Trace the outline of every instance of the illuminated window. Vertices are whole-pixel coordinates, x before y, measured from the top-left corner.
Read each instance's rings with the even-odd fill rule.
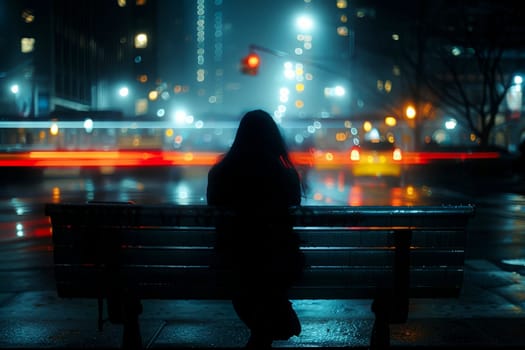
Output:
[[[366,17],[371,18],[375,18],[376,16],[376,14],[375,9],[371,8],[357,8],[355,12],[356,17],[360,18],[364,18]]]
[[[392,73],[396,76],[400,76],[401,74],[401,70],[399,66],[395,65],[394,65],[392,69]]]
[[[337,28],[337,32],[339,36],[348,36],[348,27],[346,26],[340,26]]]
[[[135,48],[146,48],[148,44],[148,36],[144,33],[140,33],[135,36],[134,43]]]
[[[337,8],[344,9],[342,8],[347,8],[348,6],[347,0],[337,0],[337,5],[336,3]]]
[[[21,52],[24,53],[28,53],[34,51],[35,38],[22,38],[21,41]]]
[[[386,80],[384,84],[384,88],[387,93],[390,93],[392,88],[392,82],[390,80]]]
[[[203,69],[198,69],[196,73],[197,75],[196,80],[199,82],[203,82],[205,79],[205,70]]]
[[[31,23],[34,21],[35,17],[33,11],[30,9],[24,9],[21,16],[25,23]]]
[[[138,115],[144,114],[147,113],[148,109],[148,100],[146,99],[137,99],[135,102],[135,114]]]

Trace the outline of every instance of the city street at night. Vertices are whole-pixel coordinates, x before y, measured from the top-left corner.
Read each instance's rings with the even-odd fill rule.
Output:
[[[445,300],[412,299],[408,323],[392,326],[392,345],[412,347],[424,346],[447,347],[467,346],[486,347],[522,347],[525,342],[524,326],[525,290],[525,197],[519,184],[501,184],[499,189],[475,195],[434,185],[421,184],[392,187],[378,181],[349,184],[340,171],[312,171],[308,173],[307,190],[302,204],[371,205],[409,205],[474,204],[477,212],[468,227],[464,286],[459,299]],[[74,347],[115,348],[120,346],[122,329],[106,321],[103,333],[97,330],[97,306],[94,300],[70,300],[57,298],[54,283],[50,224],[43,212],[43,204],[55,202],[84,202],[88,200],[127,201],[132,200],[138,203],[168,203],[190,204],[205,203],[206,177],[208,168],[152,169],[148,174],[129,175],[124,172],[111,176],[51,176],[35,178],[35,182],[15,181],[2,189],[1,198],[0,277],[3,282],[0,288],[0,347],[5,348],[69,348]],[[207,347],[230,348],[243,347],[249,334],[226,301],[144,301],[144,312],[140,319],[145,347]],[[373,320],[369,300],[353,300],[329,301],[293,300],[294,305],[303,324],[302,334],[285,342],[276,342],[276,347],[367,347]]]
[[[377,349],[389,344],[398,349],[434,348],[525,349],[525,112],[525,14],[522,0],[397,0],[0,0],[0,311],[0,349],[139,348],[223,349],[312,348]]]

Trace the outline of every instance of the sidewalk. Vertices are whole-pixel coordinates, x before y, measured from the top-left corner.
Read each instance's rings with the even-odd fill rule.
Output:
[[[412,300],[408,323],[391,327],[392,346],[396,348],[448,348],[452,347],[499,348],[525,348],[525,273],[505,272],[486,260],[467,260],[466,265],[464,289],[459,299],[447,300]],[[106,322],[102,333],[97,331],[97,303],[93,300],[75,300],[57,299],[54,289],[50,290],[0,294],[0,348],[119,348],[121,340],[121,327]],[[241,348],[247,340],[248,332],[237,318],[228,301],[155,301],[144,301],[144,314],[140,317],[144,347],[150,348]],[[367,348],[374,315],[370,311],[370,300],[327,301],[317,300],[293,301],[303,325],[302,334],[285,342],[274,342],[275,347]]]

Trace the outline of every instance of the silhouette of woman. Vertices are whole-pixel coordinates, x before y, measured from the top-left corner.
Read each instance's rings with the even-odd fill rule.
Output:
[[[303,256],[299,249],[299,238],[293,233],[288,211],[290,206],[299,205],[301,200],[301,186],[299,176],[289,157],[286,146],[278,127],[270,115],[262,110],[257,110],[246,113],[240,123],[233,143],[230,149],[218,163],[211,168],[208,175],[207,200],[209,205],[230,209],[235,213],[234,218],[226,219],[217,225],[217,251],[223,265],[231,268],[234,272],[232,287],[233,292],[232,301],[234,309],[239,317],[252,332],[246,348],[270,348],[273,340],[286,340],[295,335],[299,335],[301,328],[300,323],[287,295],[289,288],[301,277],[304,261]]]

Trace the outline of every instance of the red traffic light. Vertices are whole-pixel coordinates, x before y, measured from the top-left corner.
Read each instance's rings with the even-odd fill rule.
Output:
[[[241,60],[241,69],[244,74],[255,75],[258,73],[258,69],[260,64],[260,57],[255,53],[251,53],[245,57]]]
[[[259,67],[258,66],[260,61],[258,56],[254,54],[252,54],[247,57],[247,63],[248,67],[253,68]]]

